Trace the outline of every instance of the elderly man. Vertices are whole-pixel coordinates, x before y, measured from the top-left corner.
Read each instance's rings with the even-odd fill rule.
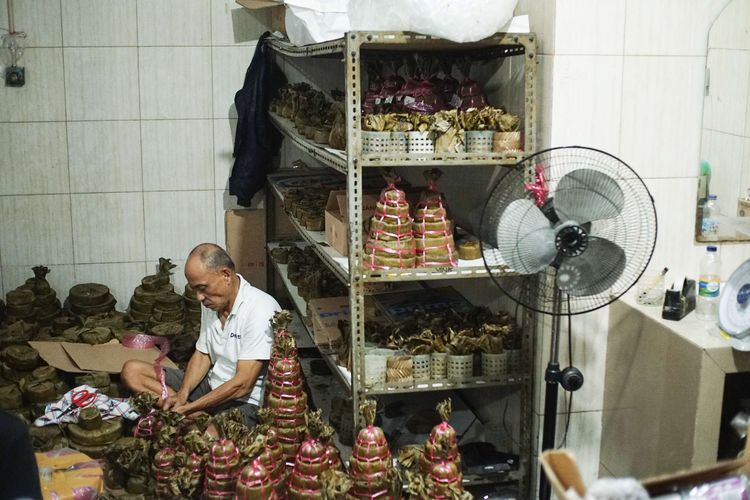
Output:
[[[281,308],[273,297],[253,287],[235,271],[235,265],[227,253],[217,245],[205,243],[197,246],[190,253],[185,265],[185,276],[202,304],[200,335],[185,371],[165,368],[165,380],[169,388],[169,398],[160,402],[163,407],[189,416],[201,412],[214,414],[233,407],[240,407],[248,426],[255,425],[255,411],[261,405],[267,362],[270,358],[273,335],[269,319]],[[161,394],[161,386],[150,364],[132,359],[124,365],[121,374],[122,381],[131,391]]]

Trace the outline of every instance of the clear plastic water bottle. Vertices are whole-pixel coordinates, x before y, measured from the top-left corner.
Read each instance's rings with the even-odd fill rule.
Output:
[[[720,294],[720,257],[715,246],[708,246],[704,255],[701,260],[700,265],[698,289],[698,295],[696,299],[696,316],[700,319],[706,321],[716,321]]]
[[[714,239],[718,237],[719,225],[717,218],[719,214],[719,209],[717,203],[717,195],[709,195],[708,200],[704,206],[703,211],[701,229],[701,235],[705,238],[710,238]]]

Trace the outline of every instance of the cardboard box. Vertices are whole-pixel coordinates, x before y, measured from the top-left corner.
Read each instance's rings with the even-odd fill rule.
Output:
[[[338,320],[348,320],[350,315],[349,304],[349,298],[345,296],[343,297],[320,298],[310,300],[307,306],[307,310],[313,325],[313,334],[315,343],[320,347],[327,348],[333,348],[337,346],[341,340],[341,334],[338,328]],[[365,319],[368,321],[387,321],[376,307],[370,302],[366,300],[365,309]]]
[[[652,497],[678,491],[688,487],[718,480],[731,475],[742,474],[750,474],[750,440],[748,440],[742,457],[737,459],[719,462],[715,465],[676,472],[641,480],[643,486]],[[587,489],[582,479],[574,457],[571,453],[565,450],[549,450],[542,453],[541,462],[553,491],[559,500],[570,500],[571,496],[566,493],[572,489],[581,499],[585,496]]]
[[[237,272],[243,276],[247,281],[255,287],[265,291],[267,287],[267,258],[265,246],[266,238],[266,210],[237,209],[225,211],[226,250],[235,263]]]
[[[159,355],[159,350],[155,348],[151,349],[134,349],[125,347],[115,340],[108,343],[96,345],[80,343],[36,341],[29,342],[29,345],[38,351],[42,359],[55,368],[71,373],[83,373],[96,372],[119,373],[127,360],[136,359],[152,364]],[[161,362],[163,367],[178,368],[168,357]]]
[[[467,313],[473,308],[472,304],[461,295],[458,291],[451,287],[443,287],[386,293],[373,296],[374,301],[386,317],[395,322],[401,322],[408,319],[418,310],[429,312],[438,312],[451,309],[459,313]]]
[[[286,10],[283,0],[236,0],[236,3],[250,10],[264,9],[268,8],[270,16],[270,31],[279,31],[286,34],[285,18]]]
[[[333,248],[344,256],[348,255],[348,221],[347,196],[345,190],[331,191],[325,209],[325,232],[326,242]],[[361,202],[362,206],[362,215],[363,221],[369,219],[374,214],[378,198],[376,194],[363,194]]]

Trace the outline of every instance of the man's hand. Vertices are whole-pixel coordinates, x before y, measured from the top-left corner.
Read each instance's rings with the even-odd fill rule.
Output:
[[[176,411],[181,414],[177,409],[185,406],[187,402],[188,395],[181,392],[169,396],[162,404],[162,409],[165,411],[170,410]]]

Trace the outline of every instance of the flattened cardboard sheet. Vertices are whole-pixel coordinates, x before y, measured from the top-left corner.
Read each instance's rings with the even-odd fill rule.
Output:
[[[64,348],[62,342],[42,341],[31,341],[27,343],[39,352],[41,358],[51,366],[66,372],[73,373],[86,373],[87,371],[80,368],[67,353]]]
[[[152,364],[160,352],[156,348],[147,350],[126,348],[115,340],[105,344],[95,345],[80,343],[58,342],[29,342],[29,344],[39,352],[41,357],[50,365],[67,372],[76,373],[96,372],[119,373],[125,362],[131,359],[140,360]],[[178,368],[175,364],[166,357],[162,363],[163,367]]]

